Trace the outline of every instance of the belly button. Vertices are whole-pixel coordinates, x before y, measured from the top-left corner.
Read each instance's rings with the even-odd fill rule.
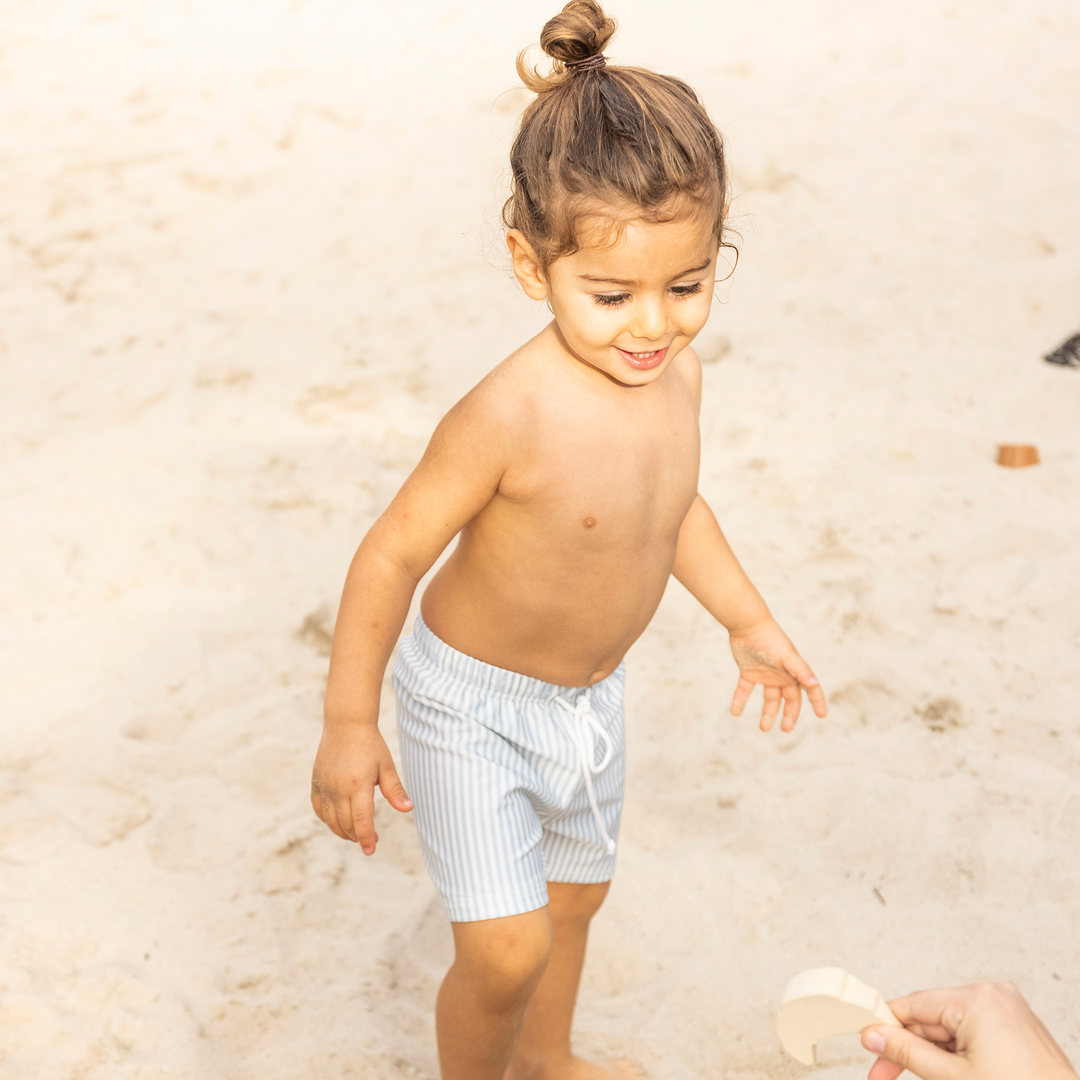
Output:
[[[593,528],[596,524],[596,519],[592,517],[586,517],[583,521],[583,526],[586,528]]]

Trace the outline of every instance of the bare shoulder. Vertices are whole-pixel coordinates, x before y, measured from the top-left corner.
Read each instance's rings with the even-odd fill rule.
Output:
[[[690,346],[686,346],[676,357],[671,368],[692,398],[696,409],[700,409],[702,385],[702,367],[697,352]]]
[[[516,352],[494,368],[450,409],[439,423],[432,437],[431,447],[437,451],[455,447],[484,458],[507,457],[534,421],[535,411],[529,391],[530,382]]]

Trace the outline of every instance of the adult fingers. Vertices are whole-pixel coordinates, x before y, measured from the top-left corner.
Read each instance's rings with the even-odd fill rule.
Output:
[[[800,715],[802,699],[800,687],[787,684],[781,690],[784,701],[784,710],[781,730],[785,732],[792,731]]]
[[[901,1024],[909,1028],[919,1025],[941,1029],[951,1038],[955,1033],[961,1016],[970,996],[970,987],[958,988],[946,988],[918,991],[890,1001],[889,1006]]]
[[[879,1057],[871,1067],[867,1080],[894,1080],[904,1072],[904,1067]]]
[[[923,1080],[960,1080],[963,1074],[963,1062],[954,1055],[948,1053],[904,1028],[892,1026],[873,1026],[862,1031],[862,1043],[865,1048],[892,1063],[910,1071]]]
[[[781,694],[779,687],[765,686],[760,725],[761,730],[766,732],[770,731],[780,710]]]
[[[379,774],[378,785],[385,799],[397,810],[401,812],[409,812],[413,807],[413,803],[408,796],[392,762],[382,765]]]
[[[731,713],[736,716],[741,716],[745,707],[747,701],[755,685],[744,677],[740,675],[733,697],[731,707]]]
[[[364,794],[355,794],[351,800],[351,817],[356,839],[366,855],[374,854],[378,837],[374,825],[374,789]]]
[[[913,1023],[905,1026],[917,1035],[931,1042],[951,1048],[949,1045],[955,1041],[955,1032],[950,1029],[938,1024]]]

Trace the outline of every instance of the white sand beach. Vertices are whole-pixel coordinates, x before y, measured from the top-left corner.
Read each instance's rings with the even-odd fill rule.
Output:
[[[335,608],[351,552],[412,467],[441,413],[548,318],[508,276],[497,219],[509,139],[523,103],[512,64],[559,3],[307,0],[6,0],[0,7],[0,546],[0,1079],[5,1080],[436,1080],[433,997],[451,954],[449,927],[421,863],[412,821],[381,805],[379,853],[369,860],[316,822],[307,797]],[[594,929],[576,1026],[581,1053],[635,1055],[654,1080],[760,1080],[810,1075],[781,1051],[772,1021],[788,978],[809,967],[843,966],[890,997],[924,986],[1013,979],[1076,1062],[1080,1058],[1080,373],[1041,360],[1080,326],[1080,7],[1070,0],[609,2],[621,25],[611,56],[681,76],[699,91],[728,141],[741,258],[699,343],[706,364],[701,489],[773,610],[825,684],[832,711],[785,736],[727,712],[736,672],[722,631],[676,583],[628,660],[628,789],[618,874]],[[870,1059],[853,1036],[822,1045],[822,1080],[864,1078]],[[998,442],[1036,442],[1042,464],[1014,471],[994,464]],[[387,688],[383,726],[393,741],[393,701]]]

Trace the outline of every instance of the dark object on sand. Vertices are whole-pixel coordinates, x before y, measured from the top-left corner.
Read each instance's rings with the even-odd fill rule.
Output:
[[[997,464],[1005,467],[1018,468],[1031,466],[1039,463],[1040,459],[1037,448],[1033,445],[1027,444],[1000,444],[998,450]]]
[[[1057,349],[1043,358],[1048,362],[1057,365],[1068,367],[1080,368],[1080,333],[1069,339]]]

